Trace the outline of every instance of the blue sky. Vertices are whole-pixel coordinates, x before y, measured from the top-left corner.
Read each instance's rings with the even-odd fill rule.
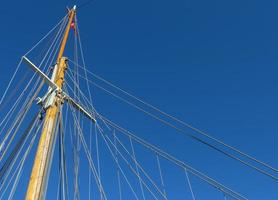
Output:
[[[276,167],[278,163],[277,130],[278,96],[277,89],[278,81],[277,76],[278,54],[277,1],[254,1],[186,0],[163,1],[153,0],[130,1],[124,0],[113,1],[107,0],[98,0],[78,11],[78,20],[88,69],[152,104],[230,144]],[[194,167],[245,195],[251,199],[278,200],[277,184],[271,180],[185,137],[181,137],[174,131],[165,127],[110,97],[101,91],[94,88],[93,95],[95,108],[124,127],[134,131],[147,140],[158,145]],[[66,14],[65,5],[81,4],[86,1],[53,1],[27,1],[6,1],[1,3],[0,12],[1,21],[0,44],[1,57],[0,92],[4,90],[21,56],[55,24]],[[193,183],[197,199],[216,199],[210,188],[205,187],[194,178]],[[171,190],[182,192],[180,196],[173,196],[173,199],[184,199],[186,191],[180,186]],[[180,176],[169,177],[169,185],[175,184],[181,185]],[[24,189],[17,194],[23,197]],[[109,170],[105,167],[104,172]],[[103,163],[107,162],[105,157]]]

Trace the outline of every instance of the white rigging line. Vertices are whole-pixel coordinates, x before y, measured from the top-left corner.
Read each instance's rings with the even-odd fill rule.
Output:
[[[78,103],[83,106],[82,107],[86,108],[87,111],[90,111],[90,114],[94,115],[93,116],[97,115],[105,125],[106,126],[108,130],[112,130],[111,129],[98,113],[94,108],[92,104],[91,103],[91,102],[82,91],[79,86],[76,82],[73,77],[74,77],[73,72],[72,74],[72,69],[71,71],[68,67],[68,69],[70,73],[68,73],[68,75],[71,81],[72,81],[75,86],[76,84],[77,89],[79,89],[79,92],[86,105],[82,105],[81,101]],[[74,92],[74,88],[73,90],[72,87],[66,82],[64,83],[67,85],[71,92]]]
[[[26,52],[24,56],[26,56],[32,51],[45,39],[60,25],[68,16],[69,15],[67,15],[63,17],[51,30],[38,41],[29,51]]]
[[[5,121],[6,121],[6,122],[2,128],[0,132],[0,136],[1,134],[7,125],[15,111],[18,105],[25,93],[31,83],[31,80],[30,80],[26,87],[23,90],[19,96],[16,100],[14,104],[7,114],[5,116],[3,120],[1,121],[0,126],[0,128]]]
[[[75,165],[74,172],[74,189],[75,187],[74,194],[75,198],[74,199],[78,200],[80,195],[79,194],[79,163],[80,159],[79,154],[80,149],[79,146],[79,138],[77,134],[75,133],[78,131],[76,127],[74,127],[74,132],[76,136],[75,142],[74,145],[74,167]],[[74,59],[76,64],[74,66],[75,75],[73,78],[74,82],[76,82],[76,85],[74,85],[74,92],[73,96],[75,100],[76,97],[79,102],[80,100],[80,93],[76,86],[79,85],[79,78],[78,74],[79,68],[77,67],[78,63],[78,51],[77,38],[75,35],[74,40],[74,49],[73,47],[74,53]],[[80,121],[80,113],[79,111],[77,115],[78,121]],[[81,122],[81,126],[82,128],[82,124]]]
[[[119,171],[118,164],[117,165],[117,178],[118,184],[119,196],[119,200],[122,200],[121,181],[120,173]],[[117,147],[117,143],[115,134],[115,130],[114,129],[113,134],[114,141],[115,149],[114,147],[115,151],[116,163],[118,163],[118,157],[118,153],[116,149]]]
[[[96,153],[97,163],[97,167],[98,175],[101,183],[101,173],[100,168],[101,170],[100,166],[100,162],[99,149],[99,143],[97,129],[97,124],[95,124],[95,138],[96,142],[95,140],[96,148]],[[102,195],[101,198],[102,200]]]
[[[82,61],[84,68],[86,68],[85,60],[83,51],[81,39],[80,35],[78,22],[76,14],[75,16],[76,34],[74,35],[77,35]],[[95,134],[96,139],[97,157],[97,163],[98,173],[99,177],[101,177],[100,172],[99,158],[98,149],[98,145],[97,134]],[[86,83],[89,96],[90,104],[93,111],[94,109],[93,110],[92,98],[91,92],[90,90],[88,80]],[[89,190],[89,200],[91,199],[91,176],[90,169],[88,169],[89,171]],[[90,145],[89,143],[90,149],[90,153],[92,150],[92,137],[91,139],[92,133],[92,123],[90,123]],[[85,72],[85,77],[89,77],[87,75],[87,72]]]
[[[77,33],[79,44],[80,50],[82,61],[84,68],[85,69],[86,69],[86,67],[84,55],[82,45],[81,38],[79,30],[79,27],[77,21],[77,16],[76,19],[76,27]],[[90,104],[93,110],[93,104],[91,91],[90,89],[88,80],[86,82],[88,94],[89,94],[89,100],[91,104]],[[88,79],[88,77],[87,70],[85,70],[84,73],[86,78]],[[79,65],[76,66],[79,67]]]
[[[89,165],[88,167],[88,175],[89,173],[88,182],[88,188],[89,198],[87,199],[91,200],[91,173]],[[92,153],[92,133],[93,135],[92,128],[92,123],[90,123],[89,138],[90,142],[89,140],[89,148],[91,155]],[[96,132],[95,133],[96,135]]]
[[[158,199],[156,196],[147,184],[140,176],[128,161],[122,154],[118,149],[116,149],[118,153],[120,156],[128,166],[131,171],[134,175],[136,175],[139,180],[143,185],[149,192],[152,196],[153,198]],[[129,152],[127,152],[130,157],[132,158],[136,165],[138,165],[140,169],[148,179],[155,187],[155,189],[162,195],[164,199],[165,198],[164,195],[159,189],[151,178],[147,174],[143,168],[137,163]],[[113,146],[115,146],[114,145],[110,138],[106,135],[105,136],[109,143]],[[109,146],[107,142],[108,147],[109,149]],[[118,139],[117,140],[120,142]],[[105,138],[104,139],[105,141]],[[122,143],[121,144],[122,146]]]
[[[69,199],[68,183],[68,176],[67,172],[66,159],[65,160],[65,171],[64,169],[65,173],[65,178],[66,184],[65,188],[66,186],[66,191],[65,196],[67,197],[64,199]],[[67,130],[68,120],[68,113],[69,107],[67,103],[66,115],[64,125],[65,123],[64,128],[64,130]]]
[[[167,199],[167,197],[165,195],[159,188],[155,182],[150,176],[144,169],[137,161],[134,157],[127,149],[124,145],[119,139],[115,134],[115,136],[116,140],[129,156],[130,158],[131,156],[132,161],[138,166],[143,173],[144,175],[150,182],[161,196],[165,199]],[[123,154],[118,153],[121,155]],[[106,137],[108,137],[107,134]],[[129,138],[131,138],[130,136]]]
[[[167,200],[167,195],[165,186],[164,181],[162,174],[161,166],[160,163],[159,156],[156,154],[157,163],[160,177],[161,185],[162,186],[164,195],[166,200]]]
[[[11,84],[15,77],[16,73],[17,73],[20,66],[22,62],[22,58],[21,57],[19,64],[18,64],[14,73],[8,84],[8,86],[7,86],[5,91],[0,101],[0,105],[1,105],[6,95],[9,88],[10,88]],[[59,22],[52,30],[52,31],[47,34],[48,35],[61,23]],[[37,45],[46,38],[45,36],[44,38],[43,38],[39,41]],[[30,80],[29,83],[30,83],[34,76],[33,74],[33,76]],[[43,62],[42,60],[41,65]],[[51,48],[50,46],[49,50]],[[25,55],[27,55],[26,53]]]
[[[37,91],[30,102],[30,99],[28,104],[30,105],[27,106],[27,110],[26,109],[25,114],[28,112],[26,112],[30,107],[32,102],[33,102],[34,97],[35,97],[40,89],[38,90]],[[24,118],[25,115],[21,118],[21,121],[18,126],[19,127],[21,123]],[[46,54],[41,63],[42,64],[47,55],[48,54]],[[37,82],[34,86],[32,90],[35,88],[38,82],[37,80]],[[26,101],[27,104],[29,98],[27,98]],[[29,83],[31,82],[34,76],[33,76]],[[19,177],[18,175],[16,180],[18,180],[18,176]],[[49,49],[50,49],[52,45],[51,45]],[[31,91],[30,95],[32,93]],[[21,113],[20,111],[19,113]],[[10,197],[12,197],[11,195]],[[22,170],[22,167],[21,168]]]
[[[37,95],[40,90],[41,86],[42,88],[42,82],[41,84],[36,91],[33,96],[34,97],[31,97],[32,91],[29,95],[26,100],[24,104],[25,105],[27,106],[23,114],[23,117],[22,115],[18,116],[17,121],[16,119],[15,124],[17,123],[16,120],[17,122],[20,118],[20,120],[18,124],[18,128],[17,129],[14,133],[16,133],[19,127],[30,107],[33,102],[34,99]],[[33,92],[39,82],[40,79],[38,79],[36,83],[34,85],[32,90]],[[46,57],[48,55],[46,54],[42,61],[40,65],[42,64]],[[35,74],[34,74],[29,83],[27,86],[29,85],[33,78],[34,78]],[[12,140],[11,139],[10,141],[6,149],[7,149],[10,144]],[[51,45],[48,51],[49,53],[49,51],[52,46],[53,45]],[[21,110],[19,113],[20,114],[22,114]],[[13,135],[12,139],[15,137]],[[45,65],[44,69],[46,67]],[[11,131],[13,129],[12,127]],[[5,150],[4,153],[6,152]],[[3,155],[2,156],[3,158]]]
[[[4,99],[5,98],[8,91],[11,85],[11,84],[15,77],[17,72],[18,72],[20,66],[22,62],[22,58],[21,58],[19,63],[18,64],[14,73],[8,84],[8,85],[5,90],[3,96],[1,98],[0,103],[0,107]]]
[[[62,177],[61,179],[62,175],[60,174],[62,173],[60,169],[59,171],[59,176],[58,180],[57,191],[56,200],[57,200],[61,199],[60,194],[60,189],[61,181]]]
[[[73,76],[74,76],[69,68],[69,72],[68,75],[70,79],[73,82],[74,86],[75,84],[78,90],[79,88],[79,92],[84,101],[86,105],[82,105],[81,101],[79,102],[77,102],[81,105],[94,116],[94,113],[97,117],[98,116],[108,129],[108,130],[112,130],[110,128],[107,124],[98,113],[94,108],[92,104],[90,102],[86,96],[79,87],[79,86],[74,80]],[[66,86],[68,86],[68,87],[72,93],[73,91],[74,93],[74,89],[68,84],[70,83],[65,82]]]
[[[184,173],[185,171],[186,178],[190,191],[192,199],[192,200],[196,200],[192,187],[188,173],[186,168],[184,168]]]
[[[145,200],[145,196],[142,184],[141,177],[139,171],[137,162],[134,148],[133,143],[131,137],[129,137],[130,144],[132,151],[134,161],[136,169],[137,174],[138,174],[140,187],[142,195],[143,200]]]
[[[67,74],[68,76],[73,83],[74,84],[73,87],[76,87],[79,91],[79,93],[84,101],[85,105],[82,105],[81,100],[82,99],[76,99],[78,100],[74,99],[81,104],[86,110],[91,111],[92,111],[91,107],[90,102],[86,96],[79,87],[79,86],[74,79],[74,75],[71,71],[70,69],[68,74],[67,72]],[[65,82],[65,83],[69,88],[72,93],[74,93],[74,88],[72,88],[68,82]],[[91,112],[90,114],[92,114]]]
[[[260,173],[269,177],[276,181],[278,180],[278,178],[263,169],[260,168],[248,162],[243,160],[232,154],[221,149],[221,148],[214,146],[216,145],[211,144],[200,138],[183,130],[184,129],[179,128],[171,123],[161,118],[156,115],[151,113],[123,98],[108,90],[97,84],[93,82],[91,82],[93,85],[97,87],[111,95],[120,100],[137,109],[148,115],[153,118],[172,128],[196,141],[197,141],[205,145],[210,148],[215,150],[224,155],[241,163],[255,170]]]
[[[23,169],[24,165],[25,162],[28,155],[29,155],[30,151],[32,148],[36,138],[38,131],[38,129],[39,131],[42,124],[41,122],[41,124],[38,128],[31,141],[31,142],[28,147],[25,153],[24,152],[22,163],[21,161],[20,167],[17,174],[16,178],[11,191],[8,199],[9,200],[13,199],[14,194],[17,187],[22,174]]]
[[[21,98],[25,93],[28,87],[31,83],[34,77],[35,77],[35,73],[29,81],[27,85],[18,98],[16,102],[13,106],[12,108],[7,115],[5,117],[1,123],[2,126],[2,124],[8,115],[11,113],[11,114],[9,118],[12,116],[12,113],[14,110],[16,108],[17,104]],[[42,65],[48,54],[51,48],[56,46],[59,36],[62,31],[63,27],[63,25],[62,25],[55,38],[53,41],[53,42],[50,46],[46,54],[39,65],[40,66]],[[33,91],[37,84],[37,83],[33,86],[33,90],[32,88]],[[25,102],[26,103],[30,100],[28,99],[27,101],[27,98]],[[47,64],[49,60],[48,58],[48,61],[45,63]],[[5,125],[4,127],[6,126],[7,122]],[[4,128],[3,128],[1,132],[2,132]],[[47,66],[43,67],[46,68],[46,67]],[[8,122],[10,120],[6,121]],[[52,54],[51,52],[50,55]],[[19,113],[21,113],[20,111]],[[53,50],[52,51],[53,53]],[[10,111],[11,111],[13,111],[11,112]]]
[[[114,147],[115,149],[119,154],[133,174],[140,180],[150,193],[153,197],[153,198],[157,199],[157,198],[153,193],[148,186],[141,178],[136,172],[136,171],[126,159],[120,152],[116,147]],[[108,140],[113,147],[113,143],[109,138],[108,136],[107,138],[107,135],[103,135],[105,134],[101,131],[100,132],[102,137],[112,157],[115,162],[118,166],[121,171],[123,172],[123,171],[119,163],[119,161],[117,164],[116,159],[116,158],[107,141]],[[135,192],[134,189],[133,190],[130,184],[130,188],[135,196],[136,199],[138,199],[138,197]],[[108,139],[106,141],[105,137]]]
[[[24,117],[30,108],[33,101],[38,94],[40,90],[43,85],[43,83],[39,86],[32,98],[31,96],[38,84],[40,80],[40,78],[38,78],[36,82],[33,86],[30,93],[25,101],[22,108],[21,107],[21,111],[18,112],[18,116],[15,120],[12,127],[10,129],[7,133],[5,137],[0,146],[2,150],[4,144],[7,139],[7,138],[15,126],[16,124],[17,126],[17,128],[13,135],[11,140],[9,141],[8,145],[5,149],[3,154],[1,155],[0,160],[2,159],[7,149],[11,143],[16,133],[24,118]],[[46,58],[48,54],[53,46],[53,44],[57,43],[59,36],[62,31],[63,27],[64,29],[63,23],[55,38],[49,48],[46,54],[42,60],[39,66],[41,66]],[[26,91],[29,85],[30,85],[36,74],[34,74],[29,81],[27,85],[23,91],[22,94]],[[45,69],[47,65],[45,65],[44,68]],[[49,57],[47,61],[47,62],[49,61]],[[58,39],[57,40],[57,41],[54,40]],[[26,108],[25,110],[23,109]]]
[[[61,162],[60,160],[61,165],[62,183],[62,189],[61,193],[63,200],[68,199],[68,195],[67,178],[66,164],[65,139],[65,135],[66,125],[66,123],[64,128],[63,124],[62,109],[61,112],[59,114],[59,138],[60,156]],[[66,115],[66,122],[67,120],[68,108],[67,106]]]
[[[19,96],[15,104],[10,111],[8,112],[4,119],[2,120],[1,124],[2,126],[2,124],[5,120],[9,114],[11,114],[9,118],[11,117],[12,113],[13,112],[16,107],[17,106],[17,102],[19,102],[18,100],[20,100],[22,96],[23,95],[24,95],[26,91],[28,88],[28,87],[31,83],[35,76],[35,73],[31,78],[27,84],[27,85],[22,92],[20,96]],[[31,91],[34,91],[36,84],[38,84],[38,81],[33,87]],[[29,101],[28,99],[28,97],[23,105],[27,105],[25,104]],[[41,61],[40,65],[40,67],[43,62],[45,58]],[[9,112],[12,110],[13,110],[12,112]],[[6,123],[4,127],[5,127],[7,123]],[[51,47],[50,45],[49,50]],[[2,131],[4,129],[3,127]]]
[[[8,174],[2,183],[0,190],[0,192],[5,184],[6,184],[6,186],[4,190],[3,192],[2,190],[2,196],[1,194],[0,200],[2,200],[5,193],[11,183],[13,179],[13,178],[21,167],[22,162],[24,165],[25,160],[28,155],[25,155],[29,153],[28,149],[31,149],[32,147],[33,144],[32,144],[35,139],[36,136],[41,127],[42,123],[37,129],[32,139],[31,138],[31,142],[28,147],[20,161],[18,165],[15,169],[14,172],[8,181],[7,185],[6,182],[6,181],[8,177]],[[8,172],[9,174],[11,170],[12,170],[14,163],[10,168],[9,172]],[[26,140],[22,146],[20,151],[21,151],[27,140]],[[20,153],[16,156],[18,157]],[[32,145],[30,145],[31,143]]]
[[[113,157],[117,166],[117,167],[121,173],[125,180],[132,192],[132,193],[137,200],[139,200],[139,199],[133,188],[128,179],[126,175],[122,169],[119,163],[119,162],[116,161],[116,158]],[[111,155],[113,155],[112,153]]]
[[[102,115],[102,118],[111,126],[120,132],[128,137],[131,136],[134,141],[138,142],[138,143],[164,158],[177,166],[181,167],[182,169],[186,168],[189,172],[207,183],[212,186],[218,189],[222,189],[220,190],[235,199],[239,199],[239,200],[243,199],[246,200],[247,198],[236,192],[225,186],[221,184],[215,180],[202,173],[188,165],[174,157],[166,152],[151,144],[140,138],[134,134],[118,125],[113,122]]]
[[[58,47],[59,43],[60,44],[62,40],[62,32],[63,34],[65,29],[66,23],[66,17],[62,24],[61,25],[55,37],[46,54],[40,64],[39,67],[42,65],[48,54],[49,56],[45,64],[45,68],[44,66],[45,69],[47,65],[48,66],[49,63],[53,63],[54,57],[54,56],[57,52],[59,48]],[[49,175],[49,171],[47,176],[48,177]],[[52,154],[53,156],[53,151]],[[51,58],[53,59],[50,59]],[[57,130],[57,127],[56,128]]]
[[[33,102],[33,101],[39,92],[41,88],[43,83],[41,83],[41,84],[37,89],[33,95],[34,96],[30,96],[32,95],[32,91],[30,94],[27,98],[24,104],[25,105],[19,113],[18,117],[17,117],[12,125],[8,131],[4,139],[1,144],[2,149],[5,143],[8,138],[8,137],[12,132],[13,129],[15,128],[15,129],[8,143],[5,147],[0,158],[0,162],[2,160],[6,153],[14,138],[24,119],[26,115],[30,109]],[[33,88],[33,90],[36,86],[36,83]],[[38,81],[41,79],[38,79],[37,82],[38,84]]]
[[[247,157],[247,158],[264,166],[276,172],[278,172],[278,169],[275,168],[266,163],[255,158],[247,154],[232,146],[227,144],[220,140],[193,126],[163,111],[157,107],[150,104],[146,102],[131,94],[117,86],[108,81],[83,67],[79,65],[77,65],[81,68],[85,71],[86,71],[94,77],[102,81],[112,87],[120,91],[126,95],[147,106],[151,108],[161,114],[179,123],[196,132],[230,149],[238,153],[243,156]],[[94,83],[93,81],[89,80],[87,82]],[[83,76],[80,77],[86,79],[86,77],[81,77]],[[70,62],[73,62],[71,59]]]
[[[109,149],[112,156],[117,165],[118,161],[117,157],[113,154],[113,153],[105,139],[105,136],[115,150],[116,152],[114,153],[118,153],[122,158],[128,166],[133,173],[137,176],[139,180],[146,188],[151,194],[154,198],[156,198],[153,193],[148,186],[139,175],[139,170],[137,171],[135,171],[133,167],[131,165],[118,149],[116,145],[114,144],[116,139],[121,146],[122,146],[125,151],[132,159],[136,166],[140,168],[140,169],[143,173],[153,185],[160,194],[161,195],[165,198],[164,194],[162,193],[155,183],[146,172],[142,167],[136,160],[136,159],[127,149],[117,137],[114,133],[113,137],[114,135],[114,143],[111,141],[107,134],[104,134],[104,133],[102,130],[100,131],[104,140],[107,145],[108,149]]]
[[[87,106],[82,105],[81,101],[77,103],[79,103],[81,105],[94,116],[94,114],[98,116],[108,129],[108,130],[112,130],[111,129],[98,113],[94,108],[92,104],[90,102],[86,96],[79,87],[79,85],[74,80],[73,76],[74,76],[69,68],[69,72],[68,75],[70,79],[73,83],[75,85],[76,85],[77,89],[79,89],[79,92],[86,105]],[[70,89],[71,92],[74,92],[74,89],[68,84],[70,83],[65,82],[66,86]]]
[[[212,185],[218,188],[224,188],[226,193],[227,193],[231,196],[236,199],[245,199],[247,198],[243,197],[242,196],[220,184],[212,179],[197,171],[197,172],[193,170],[193,167],[190,172],[196,176],[200,178],[205,181],[211,185]],[[175,162],[174,163],[179,165],[179,166],[183,168],[187,168],[189,167],[182,162],[180,161],[176,162],[178,161],[174,159]],[[112,122],[106,119],[102,116],[98,114],[98,116],[101,116],[102,120],[106,121],[107,124],[113,125],[115,126],[115,124],[111,123]],[[116,126],[115,128],[121,131],[123,131]],[[166,159],[170,158],[168,157],[166,156]],[[170,160],[174,161],[172,159],[172,158]],[[231,193],[233,194],[230,194]]]
[[[3,194],[4,192],[6,190],[10,183],[12,179],[12,178],[9,179],[9,183],[7,185],[5,190],[3,191],[2,190],[4,186],[5,185],[8,178],[18,158],[20,154],[28,139],[30,135],[29,133],[26,138],[20,147],[20,150],[19,148],[18,152],[13,160],[10,165],[8,171],[6,171],[4,178],[5,179],[1,181],[0,192],[1,190]],[[18,168],[19,167],[15,168],[18,169]],[[14,176],[13,174],[12,177]],[[17,171],[16,169],[15,171]]]
[[[89,150],[84,138],[82,128],[81,130],[80,124],[77,119],[75,111],[70,104],[70,109],[71,109],[74,120],[74,125],[77,127],[79,136],[85,152],[90,166],[96,181],[99,191],[103,195],[104,199],[108,199],[107,198],[102,185],[99,178],[93,161]]]

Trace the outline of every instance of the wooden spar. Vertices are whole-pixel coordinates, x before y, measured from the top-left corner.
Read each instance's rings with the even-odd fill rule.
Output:
[[[55,138],[55,130],[62,100],[57,94],[54,98],[53,104],[47,109],[46,113],[43,127],[39,142],[37,149],[36,155],[33,166],[25,198],[25,200],[38,200],[45,199],[45,195],[48,181],[48,174],[50,169],[52,158],[52,154],[54,146]],[[54,74],[55,79],[55,84],[60,88],[64,87],[63,86],[65,71],[67,67],[66,58],[63,56],[69,33],[71,24],[73,22],[76,12],[76,7],[74,6],[69,12],[69,19],[64,35],[60,48],[57,59],[57,67],[56,74]]]

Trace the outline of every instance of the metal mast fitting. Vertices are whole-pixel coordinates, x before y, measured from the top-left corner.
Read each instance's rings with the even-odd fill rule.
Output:
[[[54,145],[56,136],[55,135],[55,130],[59,113],[61,107],[62,99],[59,95],[55,95],[52,104],[47,108],[46,113],[45,119],[36,154],[28,187],[25,198],[27,200],[38,200],[45,199],[46,190],[48,182],[48,176],[51,165],[53,150]],[[62,89],[64,81],[65,72],[67,67],[66,60],[63,56],[69,33],[71,24],[73,20],[76,13],[76,5],[69,12],[69,19],[60,48],[57,59],[57,70],[54,70],[53,79],[56,86],[60,89]]]

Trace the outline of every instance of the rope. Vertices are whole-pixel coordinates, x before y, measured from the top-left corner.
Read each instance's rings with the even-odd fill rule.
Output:
[[[19,112],[19,115],[17,119],[15,119],[15,122],[9,130],[6,136],[1,145],[2,148],[4,144],[11,132],[12,132],[13,128],[15,128],[15,130],[11,137],[9,141],[0,158],[0,162],[2,160],[5,155],[15,136],[20,126],[29,110],[30,109],[34,99],[35,99],[37,95],[41,89],[43,85],[43,81],[40,86],[37,89],[33,95],[30,99],[27,96],[27,98],[25,102],[28,104],[23,108],[22,112]],[[31,92],[29,96],[31,96],[32,93]],[[30,100],[28,101],[27,101],[28,99]]]
[[[101,178],[100,163],[99,148],[98,134],[97,129],[97,125],[95,125],[95,136],[96,150],[97,165],[97,167],[98,175],[100,179],[100,183],[101,182]],[[102,199],[102,196],[101,197]]]
[[[189,177],[188,173],[186,168],[184,168],[184,170],[186,177],[187,182],[189,186],[190,192],[193,200],[195,200],[195,196],[193,192],[191,183]]]
[[[179,123],[196,132],[220,144],[226,147],[227,148],[232,150],[238,153],[243,156],[247,157],[247,158],[264,166],[276,172],[278,172],[278,169],[275,168],[266,163],[259,160],[247,154],[232,146],[227,144],[220,140],[197,128],[163,111],[157,107],[154,106],[146,102],[131,94],[117,86],[108,81],[103,78],[99,76],[79,65],[80,68],[84,69],[84,71],[86,71],[94,77],[102,81],[112,87],[116,89],[135,100],[149,107],[163,115]],[[88,80],[90,83],[94,83],[92,81]],[[84,79],[87,77],[83,77]],[[74,61],[69,60],[72,62]]]
[[[64,21],[64,19],[66,19],[68,15],[65,16],[50,30],[50,31],[37,42],[29,51],[26,52],[24,56],[26,56],[32,51],[46,38]]]
[[[151,183],[160,194],[163,198],[167,198],[155,183],[148,174],[143,168],[135,159],[130,153],[127,149],[119,139],[116,135],[115,137],[117,141],[120,145],[131,158],[136,165],[138,166],[145,176]],[[107,134],[106,137],[108,137]],[[110,140],[109,137],[108,140]]]
[[[27,149],[24,155],[23,156],[23,160],[21,162],[20,167],[17,174],[16,178],[11,190],[8,200],[14,199],[13,198],[14,194],[17,187],[22,174],[24,165],[27,157],[29,155],[30,151],[32,148],[35,141],[35,139],[37,135],[38,131],[37,130],[33,137],[30,144]],[[36,129],[39,130],[39,129],[40,128]]]
[[[214,145],[209,143],[198,137],[194,135],[184,131],[184,130],[166,121],[147,111],[138,106],[133,104],[117,95],[113,93],[98,85],[99,84],[92,83],[92,84],[110,94],[115,97],[139,110],[155,119],[172,128],[194,140],[203,144],[210,148],[215,150],[230,158],[243,164],[258,172],[271,178],[276,181],[278,180],[278,178],[269,173],[264,170],[257,167],[233,155],[219,148]]]
[[[64,199],[62,200],[68,199],[68,195],[67,197],[68,191],[67,179],[66,170],[66,156],[65,152],[64,133],[65,135],[63,124],[62,114],[60,111],[59,118],[59,154],[60,161],[59,163],[62,176],[61,181],[62,179],[61,189],[60,187],[61,193],[61,198],[59,199]]]
[[[160,162],[158,155],[156,154],[157,163],[160,177],[160,179],[163,190],[165,198],[167,200],[167,196],[164,182],[163,178],[162,173]]]
[[[139,200],[138,196],[137,195],[126,176],[121,167],[119,163],[120,162],[117,162],[116,158],[107,142],[104,135],[103,136],[103,132],[99,129],[102,137],[112,157],[118,168],[122,174],[125,179],[125,181],[126,181],[134,196],[137,200]],[[133,172],[132,169],[133,169],[130,164],[127,164],[129,168],[129,170],[130,168],[132,172],[139,178],[137,174],[135,173],[137,172]],[[115,147],[114,149],[118,152],[119,152]],[[124,161],[126,162],[125,158]],[[121,157],[123,158],[122,155]],[[120,156],[120,153],[119,154]]]
[[[22,57],[20,61],[21,62],[19,62],[13,75],[12,76],[12,77],[9,82],[7,87],[6,88],[2,97],[1,96],[0,105],[1,105],[7,93],[7,92],[9,89],[13,80],[14,80],[16,73],[17,73],[22,62]]]
[[[136,158],[136,157],[133,145],[131,138],[130,136],[129,138],[130,144],[132,151],[134,161],[136,169],[137,174],[138,174],[141,192],[142,194],[142,198],[145,200],[145,196],[143,188],[141,179],[137,163]]]
[[[38,79],[36,83],[34,85],[29,95],[25,101],[24,105],[26,105],[28,109],[29,109],[31,105],[30,102],[32,103],[34,99],[35,98],[30,99],[32,97],[30,97],[36,86],[37,86],[39,79]],[[53,45],[53,44],[57,43],[55,41],[56,39],[59,35],[62,29],[62,25],[56,37],[51,45],[48,50],[46,54],[42,60],[39,66],[41,66],[44,61],[46,58],[49,52]],[[13,126],[7,134],[1,145],[1,149],[3,146],[3,145],[7,139],[7,138],[11,132],[11,130],[15,127]],[[31,82],[35,76],[35,74],[34,74],[25,88],[22,93],[23,94],[24,94],[28,87],[31,83]],[[23,119],[22,114],[20,117],[16,118],[16,120],[14,122],[15,125],[20,125],[22,121],[18,123],[16,122],[20,119],[24,120]],[[33,97],[37,95],[40,89],[35,92],[35,95]],[[18,113],[21,115],[23,110]],[[11,139],[8,145],[10,144],[12,140]],[[39,88],[41,88],[42,86],[42,84],[41,84]],[[7,116],[8,115],[6,115],[5,120]],[[0,161],[2,158],[1,156]],[[14,137],[13,135],[12,139]],[[3,120],[1,123],[2,124]],[[29,96],[30,98],[28,98]],[[11,115],[10,116],[11,118]],[[5,154],[5,151],[4,152]]]
[[[22,85],[26,79],[28,74],[29,74],[29,72],[25,72],[24,74],[17,83],[16,85],[11,92],[11,94],[10,94],[2,105],[0,105],[0,113],[3,109],[4,108],[5,108],[7,104],[9,104],[12,100],[13,102],[13,100],[15,96],[16,93],[17,95],[20,86],[22,86]]]
[[[118,183],[119,195],[119,200],[122,200],[121,183],[121,181],[119,171],[118,164],[117,165],[117,179]],[[116,149],[117,147],[117,143],[115,133],[115,131],[113,131],[114,142],[115,148],[114,147],[115,151],[116,163],[118,163],[118,157],[118,153]]]
[[[0,180],[2,180],[7,170],[11,165],[11,164],[17,156],[22,146],[25,142],[27,137],[28,137],[30,133],[33,129],[38,119],[38,117],[41,111],[38,111],[40,112],[36,114],[31,121],[28,126],[25,130],[21,136],[19,140],[13,149],[8,157],[5,161],[0,170]]]
[[[6,176],[6,177],[2,183],[0,190],[0,192],[5,184],[6,186],[6,188],[5,188],[3,192],[2,190],[2,196],[1,194],[0,200],[2,199],[5,193],[12,181],[14,176],[15,176],[16,172],[18,171],[20,167],[22,162],[26,162],[23,160],[25,160],[28,153],[29,153],[28,150],[26,150],[24,155],[27,155],[25,156],[23,156],[19,163],[19,164],[14,171],[13,175],[10,178],[8,183],[6,184],[6,181],[8,176]],[[40,124],[33,137],[31,141],[32,144],[32,141],[35,141],[35,138],[37,134],[40,129],[42,124]],[[31,149],[31,146],[30,145],[27,147]]]
[[[77,21],[77,17],[75,14],[75,20],[76,30],[75,39],[77,35],[77,41],[79,45],[82,62],[84,69],[86,67],[84,55],[82,45],[79,29],[78,20]],[[100,169],[99,156],[98,147],[97,132],[95,135],[96,139],[97,157],[97,163],[98,175],[100,178],[101,179]],[[91,92],[90,90],[88,81],[86,82],[87,88],[87,89],[89,96],[89,106],[90,104],[93,111],[92,98]],[[92,150],[92,130],[92,123],[90,123],[90,144],[89,142],[90,153]],[[90,169],[88,169],[89,171],[89,180],[88,178],[89,186],[89,200],[91,199],[91,176]],[[88,77],[86,72],[85,71],[85,76]],[[102,195],[101,198],[102,200]]]
[[[133,140],[134,140],[143,146],[147,148],[153,152],[158,154],[159,155],[177,166],[181,167],[182,169],[187,168],[188,171],[192,174],[204,181],[210,185],[216,188],[221,189],[221,191],[232,197],[235,199],[243,200],[242,199],[246,200],[247,198],[234,191],[202,173],[188,165],[169,154],[155,146],[149,143],[127,130],[121,127],[110,120],[103,116],[102,117],[109,125],[113,127],[121,133],[127,136],[127,137],[131,136]]]
[[[99,191],[99,192],[103,194],[104,199],[107,199],[104,190],[97,173],[95,166],[91,157],[91,155],[88,148],[83,135],[82,130],[78,121],[74,110],[70,104],[70,108],[72,112],[74,120],[74,125],[77,127],[79,136],[85,152],[90,166],[92,171],[98,187]]]

